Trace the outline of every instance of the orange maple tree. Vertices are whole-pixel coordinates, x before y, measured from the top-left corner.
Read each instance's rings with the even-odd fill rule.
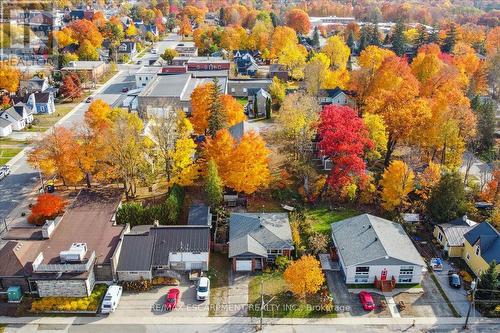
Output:
[[[208,127],[208,120],[210,116],[209,108],[211,103],[210,99],[210,95],[215,85],[211,82],[199,86],[194,89],[191,96],[192,112],[191,122],[196,133],[205,133]],[[221,95],[220,101],[226,114],[227,124],[228,126],[232,126],[246,119],[242,105],[233,97],[228,95]]]
[[[306,34],[310,32],[311,26],[308,14],[302,10],[298,8],[294,8],[287,12],[286,17],[286,22],[288,26],[294,29],[297,33]]]
[[[100,99],[97,99],[91,103],[87,111],[84,116],[85,121],[88,126],[95,131],[100,132],[106,129],[111,127],[112,123],[110,119],[110,115],[112,110],[109,104]]]
[[[294,294],[303,299],[309,294],[313,294],[319,291],[325,280],[320,263],[316,258],[310,255],[306,255],[290,264],[283,274],[285,280]]]
[[[38,196],[36,204],[32,206],[31,210],[31,214],[28,218],[28,222],[32,224],[39,225],[43,225],[46,220],[50,220],[64,212],[64,210],[66,203],[62,198],[56,195],[46,193]]]
[[[20,76],[20,71],[16,68],[8,64],[8,60],[0,63],[0,90],[4,89],[12,93],[16,92],[19,86]]]

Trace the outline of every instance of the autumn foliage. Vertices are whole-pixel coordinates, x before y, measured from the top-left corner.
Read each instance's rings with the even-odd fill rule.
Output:
[[[414,180],[414,173],[404,161],[394,160],[384,172],[380,184],[382,188],[382,192],[381,196],[383,208],[388,211],[392,211],[405,203],[408,194],[413,190]]]
[[[287,12],[286,17],[286,22],[288,26],[294,29],[297,33],[306,34],[310,32],[311,26],[308,14],[302,10],[297,8],[294,8]]]
[[[308,295],[313,294],[319,291],[325,280],[319,261],[314,257],[310,255],[306,255],[290,264],[284,273],[284,278],[288,284],[291,291],[300,298],[304,299]]]
[[[66,203],[61,197],[55,195],[49,194],[42,194],[37,197],[37,203],[31,207],[31,214],[28,218],[28,222],[32,224],[39,225],[44,224],[46,220],[52,219],[63,212],[65,207]]]
[[[339,190],[344,186],[354,181],[365,177],[365,164],[363,157],[365,151],[373,147],[373,143],[368,137],[368,132],[362,120],[352,108],[344,106],[328,105],[324,109],[321,115],[321,120],[319,126],[319,134],[321,138],[319,145],[322,155],[326,156],[332,161],[332,168],[327,180],[328,184],[335,190]]]
[[[0,62],[0,90],[4,89],[11,93],[16,92],[19,86],[20,76],[20,71],[16,68],[9,65],[7,61],[2,61],[4,62]]]

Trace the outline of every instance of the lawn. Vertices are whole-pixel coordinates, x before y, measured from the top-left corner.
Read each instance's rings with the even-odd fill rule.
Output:
[[[313,231],[330,234],[331,229],[330,224],[360,214],[357,210],[353,209],[346,208],[331,210],[326,207],[318,207],[316,208],[307,209],[305,213],[306,217],[307,218],[312,220],[312,227]]]
[[[278,272],[274,272],[257,276],[250,281],[249,286],[249,307],[248,314],[253,317],[260,317],[261,293],[261,280],[263,280],[263,287],[264,301],[267,305],[264,309],[264,317],[289,318],[320,318],[318,317],[330,318],[337,317],[334,312],[328,313],[322,312],[318,310],[319,303],[317,295],[314,295],[306,301],[301,301],[288,292],[287,284],[283,277],[282,273]]]
[[[73,102],[60,104],[56,104],[56,111],[51,114],[42,114],[33,116],[35,120],[30,128],[27,128],[27,131],[34,132],[44,132],[50,128],[58,121],[72,110],[76,106],[80,103],[79,101],[77,102]]]
[[[215,316],[218,303],[227,303],[227,288],[229,284],[228,273],[229,267],[229,263],[228,259],[227,254],[212,251],[209,258],[210,266],[208,274],[211,282],[211,287],[209,312],[209,316]]]
[[[18,154],[23,148],[0,148],[0,166],[5,165],[10,159]]]
[[[239,103],[244,107],[248,103],[248,99],[246,98],[236,98],[236,99],[238,102]]]

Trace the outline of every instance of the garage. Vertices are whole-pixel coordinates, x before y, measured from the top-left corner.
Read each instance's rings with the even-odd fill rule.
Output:
[[[236,262],[236,271],[252,271],[252,260],[241,260],[237,259]]]

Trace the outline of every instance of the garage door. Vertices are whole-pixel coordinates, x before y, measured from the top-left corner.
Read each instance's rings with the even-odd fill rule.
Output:
[[[252,261],[250,260],[236,260],[236,271],[251,271],[252,269]]]

